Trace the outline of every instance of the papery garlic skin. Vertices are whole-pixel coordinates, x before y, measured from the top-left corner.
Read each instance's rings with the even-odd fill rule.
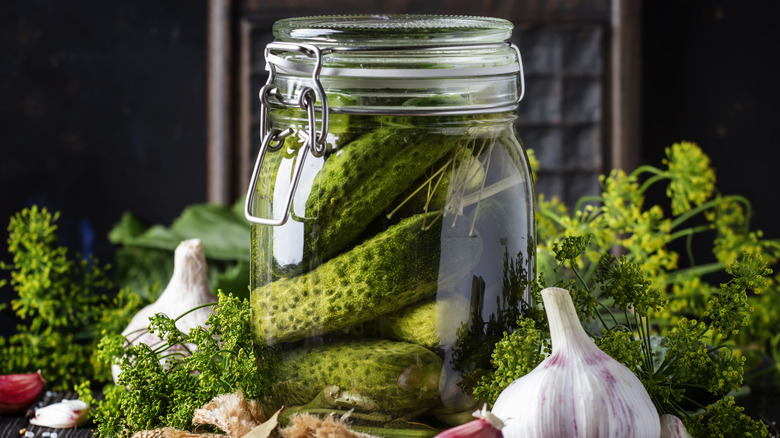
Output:
[[[560,288],[548,288],[541,291],[551,331],[552,354],[526,375],[510,384],[499,396],[491,411],[506,423],[503,432],[506,438],[626,438],[658,438],[660,434],[660,421],[658,413],[642,383],[629,369],[600,350],[588,336],[582,327],[568,291]]]
[[[681,419],[671,414],[665,414],[660,417],[661,433],[659,438],[691,438],[691,436],[688,432]]]
[[[39,397],[44,387],[45,382],[39,371],[35,373],[0,375],[0,414],[8,414],[20,412],[33,404]]]
[[[504,422],[488,410],[485,405],[481,410],[476,411],[471,415],[477,419],[452,428],[447,429],[433,437],[435,438],[503,438],[502,428],[504,427]]]
[[[174,256],[174,269],[171,279],[165,289],[155,302],[141,309],[132,319],[128,326],[122,333],[127,336],[136,329],[148,327],[150,317],[160,312],[171,318],[175,318],[198,306],[217,301],[217,297],[208,288],[207,265],[200,239],[191,239],[182,242],[177,246]],[[204,325],[209,316],[214,313],[212,308],[203,308],[190,313],[177,321],[176,326],[180,331],[187,333],[193,328]],[[154,338],[159,342],[158,338],[150,334]]]
[[[88,415],[89,409],[88,405],[84,402],[80,400],[66,400],[56,403],[35,410],[35,416],[30,421],[31,424],[44,427],[55,428],[73,428],[81,425],[85,423]]]
[[[148,305],[140,310],[131,320],[127,327],[122,333],[132,344],[143,343],[153,347],[161,344],[162,340],[154,334],[146,330],[149,324],[149,318],[158,313],[162,313],[171,318],[177,318],[194,308],[205,304],[217,302],[217,298],[208,287],[207,266],[205,256],[200,239],[191,239],[181,242],[176,249],[174,255],[174,270],[171,278],[165,289],[155,302]],[[199,326],[205,326],[208,318],[215,311],[210,307],[204,307],[189,313],[176,322],[176,326],[182,333],[188,333],[192,329]],[[120,371],[118,366],[114,365],[112,370],[115,383]],[[182,353],[187,354],[182,346],[174,346],[167,351],[177,350]]]

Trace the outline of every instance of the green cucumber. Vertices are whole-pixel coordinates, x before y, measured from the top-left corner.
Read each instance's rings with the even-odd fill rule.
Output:
[[[398,416],[424,411],[437,403],[439,398],[438,384],[443,360],[430,350],[414,344],[381,340],[350,340],[293,350],[284,354],[277,372],[278,391],[274,390],[273,399],[289,406],[297,400],[314,398],[325,389],[333,394],[327,398],[334,408],[352,408],[359,412],[374,412]],[[294,382],[301,392],[287,396],[290,382]]]
[[[340,252],[357,238],[373,220],[383,213],[399,195],[407,191],[409,186],[459,143],[460,137],[433,133],[429,130],[413,128],[380,127],[375,130],[361,136],[349,143],[327,159],[314,180],[312,193],[306,202],[306,216],[316,218],[305,221],[303,264],[310,266],[326,260]]]
[[[431,298],[410,305],[398,311],[383,315],[375,319],[346,330],[345,334],[349,336],[368,337],[381,337],[393,340],[412,343],[433,349],[443,346],[442,336],[448,334],[451,330],[448,324],[457,315],[468,314],[468,302],[455,296]]]
[[[434,294],[438,289],[439,272],[441,221],[433,221],[438,213],[433,212],[404,219],[349,251],[338,256],[305,274],[290,278],[283,278],[255,289],[251,295],[253,332],[258,341],[270,344],[295,341],[314,335],[341,330],[396,310]]]

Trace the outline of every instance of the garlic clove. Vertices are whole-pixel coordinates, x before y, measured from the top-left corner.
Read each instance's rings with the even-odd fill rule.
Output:
[[[691,438],[691,436],[688,432],[681,419],[671,414],[665,414],[660,417],[661,435],[660,433],[660,438]]]
[[[477,410],[472,414],[476,419],[456,427],[448,429],[435,436],[435,438],[503,438],[502,430],[504,423],[496,416],[492,413],[488,411],[485,405],[481,410]]]
[[[87,418],[89,408],[86,403],[80,400],[64,400],[61,402],[55,403],[35,410],[35,416],[30,421],[31,424],[44,427],[57,428],[73,428],[84,424]]]
[[[35,373],[0,375],[0,414],[8,414],[20,412],[32,405],[39,397],[43,389],[45,382],[39,370]]]
[[[201,305],[217,302],[217,298],[210,290],[208,285],[207,266],[205,256],[200,239],[192,239],[181,242],[177,247],[174,254],[174,270],[170,281],[157,300],[140,310],[131,320],[127,327],[122,333],[134,345],[141,343],[154,347],[161,344],[162,340],[154,334],[148,332],[149,318],[159,313],[164,314],[171,318],[176,318]],[[175,325],[182,333],[189,333],[194,327],[205,326],[208,318],[215,311],[210,307],[204,307],[189,313],[178,320]],[[115,364],[112,368],[115,383],[120,370]],[[187,352],[180,346],[173,346],[168,352],[175,350],[183,354]]]
[[[510,384],[499,396],[492,412],[506,423],[502,433],[508,438],[559,437],[598,438],[607,437],[657,438],[660,434],[660,421],[657,411],[643,385],[629,369],[600,350],[582,328],[568,290],[557,288],[546,288],[541,293],[549,323],[553,352],[531,372]]]

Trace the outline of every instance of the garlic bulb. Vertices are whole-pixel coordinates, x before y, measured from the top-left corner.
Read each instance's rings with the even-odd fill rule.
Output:
[[[510,384],[498,397],[492,412],[506,423],[502,433],[508,438],[558,437],[595,438],[609,437],[658,438],[660,434],[660,418],[643,385],[629,369],[599,349],[582,328],[568,290],[548,287],[541,292],[550,327],[552,354],[526,375]]]
[[[691,438],[691,436],[688,432],[681,419],[671,414],[665,414],[660,417],[661,433],[659,438]]]
[[[149,318],[160,312],[171,318],[176,318],[196,307],[217,301],[217,297],[211,292],[208,285],[206,260],[200,239],[191,239],[181,242],[176,248],[174,256],[174,269],[171,279],[165,289],[155,302],[141,309],[132,319],[122,334],[133,344],[143,343],[152,346],[158,345],[163,341],[152,333],[148,332]],[[208,318],[214,311],[209,307],[204,307],[189,313],[176,322],[176,326],[182,333],[187,333],[192,329],[199,326],[204,326]],[[120,369],[113,365],[112,370],[116,382]],[[175,349],[186,352],[181,346],[175,346],[168,350]]]

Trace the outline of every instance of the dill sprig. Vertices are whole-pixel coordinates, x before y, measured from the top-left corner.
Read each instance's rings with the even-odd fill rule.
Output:
[[[108,335],[101,340],[99,351],[103,359],[112,361],[121,367],[117,386],[105,390],[106,398],[99,404],[93,417],[98,426],[98,435],[106,437],[127,437],[138,431],[168,426],[186,430],[192,427],[193,412],[218,395],[240,391],[249,399],[257,399],[268,394],[271,383],[269,377],[276,361],[275,353],[269,348],[252,342],[249,321],[250,307],[247,301],[219,291],[218,302],[213,304],[215,311],[208,319],[205,327],[196,327],[188,333],[180,332],[175,323],[182,315],[174,319],[159,313],[150,318],[149,330],[163,340],[162,345],[128,344],[122,335]]]
[[[720,194],[715,187],[715,175],[705,154],[694,143],[682,142],[667,148],[664,169],[645,165],[629,173],[618,170],[600,178],[602,193],[598,196],[584,197],[571,211],[558,200],[540,197],[538,205],[538,272],[544,274],[545,283],[569,289],[583,325],[600,348],[635,372],[644,385],[659,412],[680,416],[695,436],[768,436],[766,426],[744,414],[731,396],[742,386],[751,345],[758,345],[780,358],[778,337],[772,337],[774,323],[780,315],[780,290],[769,266],[780,259],[780,241],[764,239],[761,232],[749,230],[750,204],[744,197]],[[521,316],[516,332],[506,334],[492,354],[493,371],[481,380],[474,394],[490,402],[513,380],[526,374],[546,357],[549,336],[540,311]],[[663,183],[671,206],[644,205],[647,190]],[[713,258],[705,263],[696,263],[693,246],[711,237]],[[719,284],[707,279],[713,274],[729,279]],[[679,247],[685,248],[682,255],[675,250]]]
[[[104,331],[120,331],[135,312],[144,304],[141,298],[128,290],[112,291],[113,285],[107,276],[108,266],[102,267],[96,259],[90,259],[79,256],[71,257],[65,247],[58,246],[57,223],[59,212],[51,213],[45,208],[33,206],[14,215],[8,223],[8,249],[12,257],[11,263],[0,263],[0,269],[10,271],[10,280],[0,280],[2,290],[15,292],[10,309],[18,323],[16,332],[7,338],[0,337],[0,373],[4,374],[40,371],[52,390],[70,390],[84,379],[101,381],[110,379],[110,370],[96,356],[97,345]]]

